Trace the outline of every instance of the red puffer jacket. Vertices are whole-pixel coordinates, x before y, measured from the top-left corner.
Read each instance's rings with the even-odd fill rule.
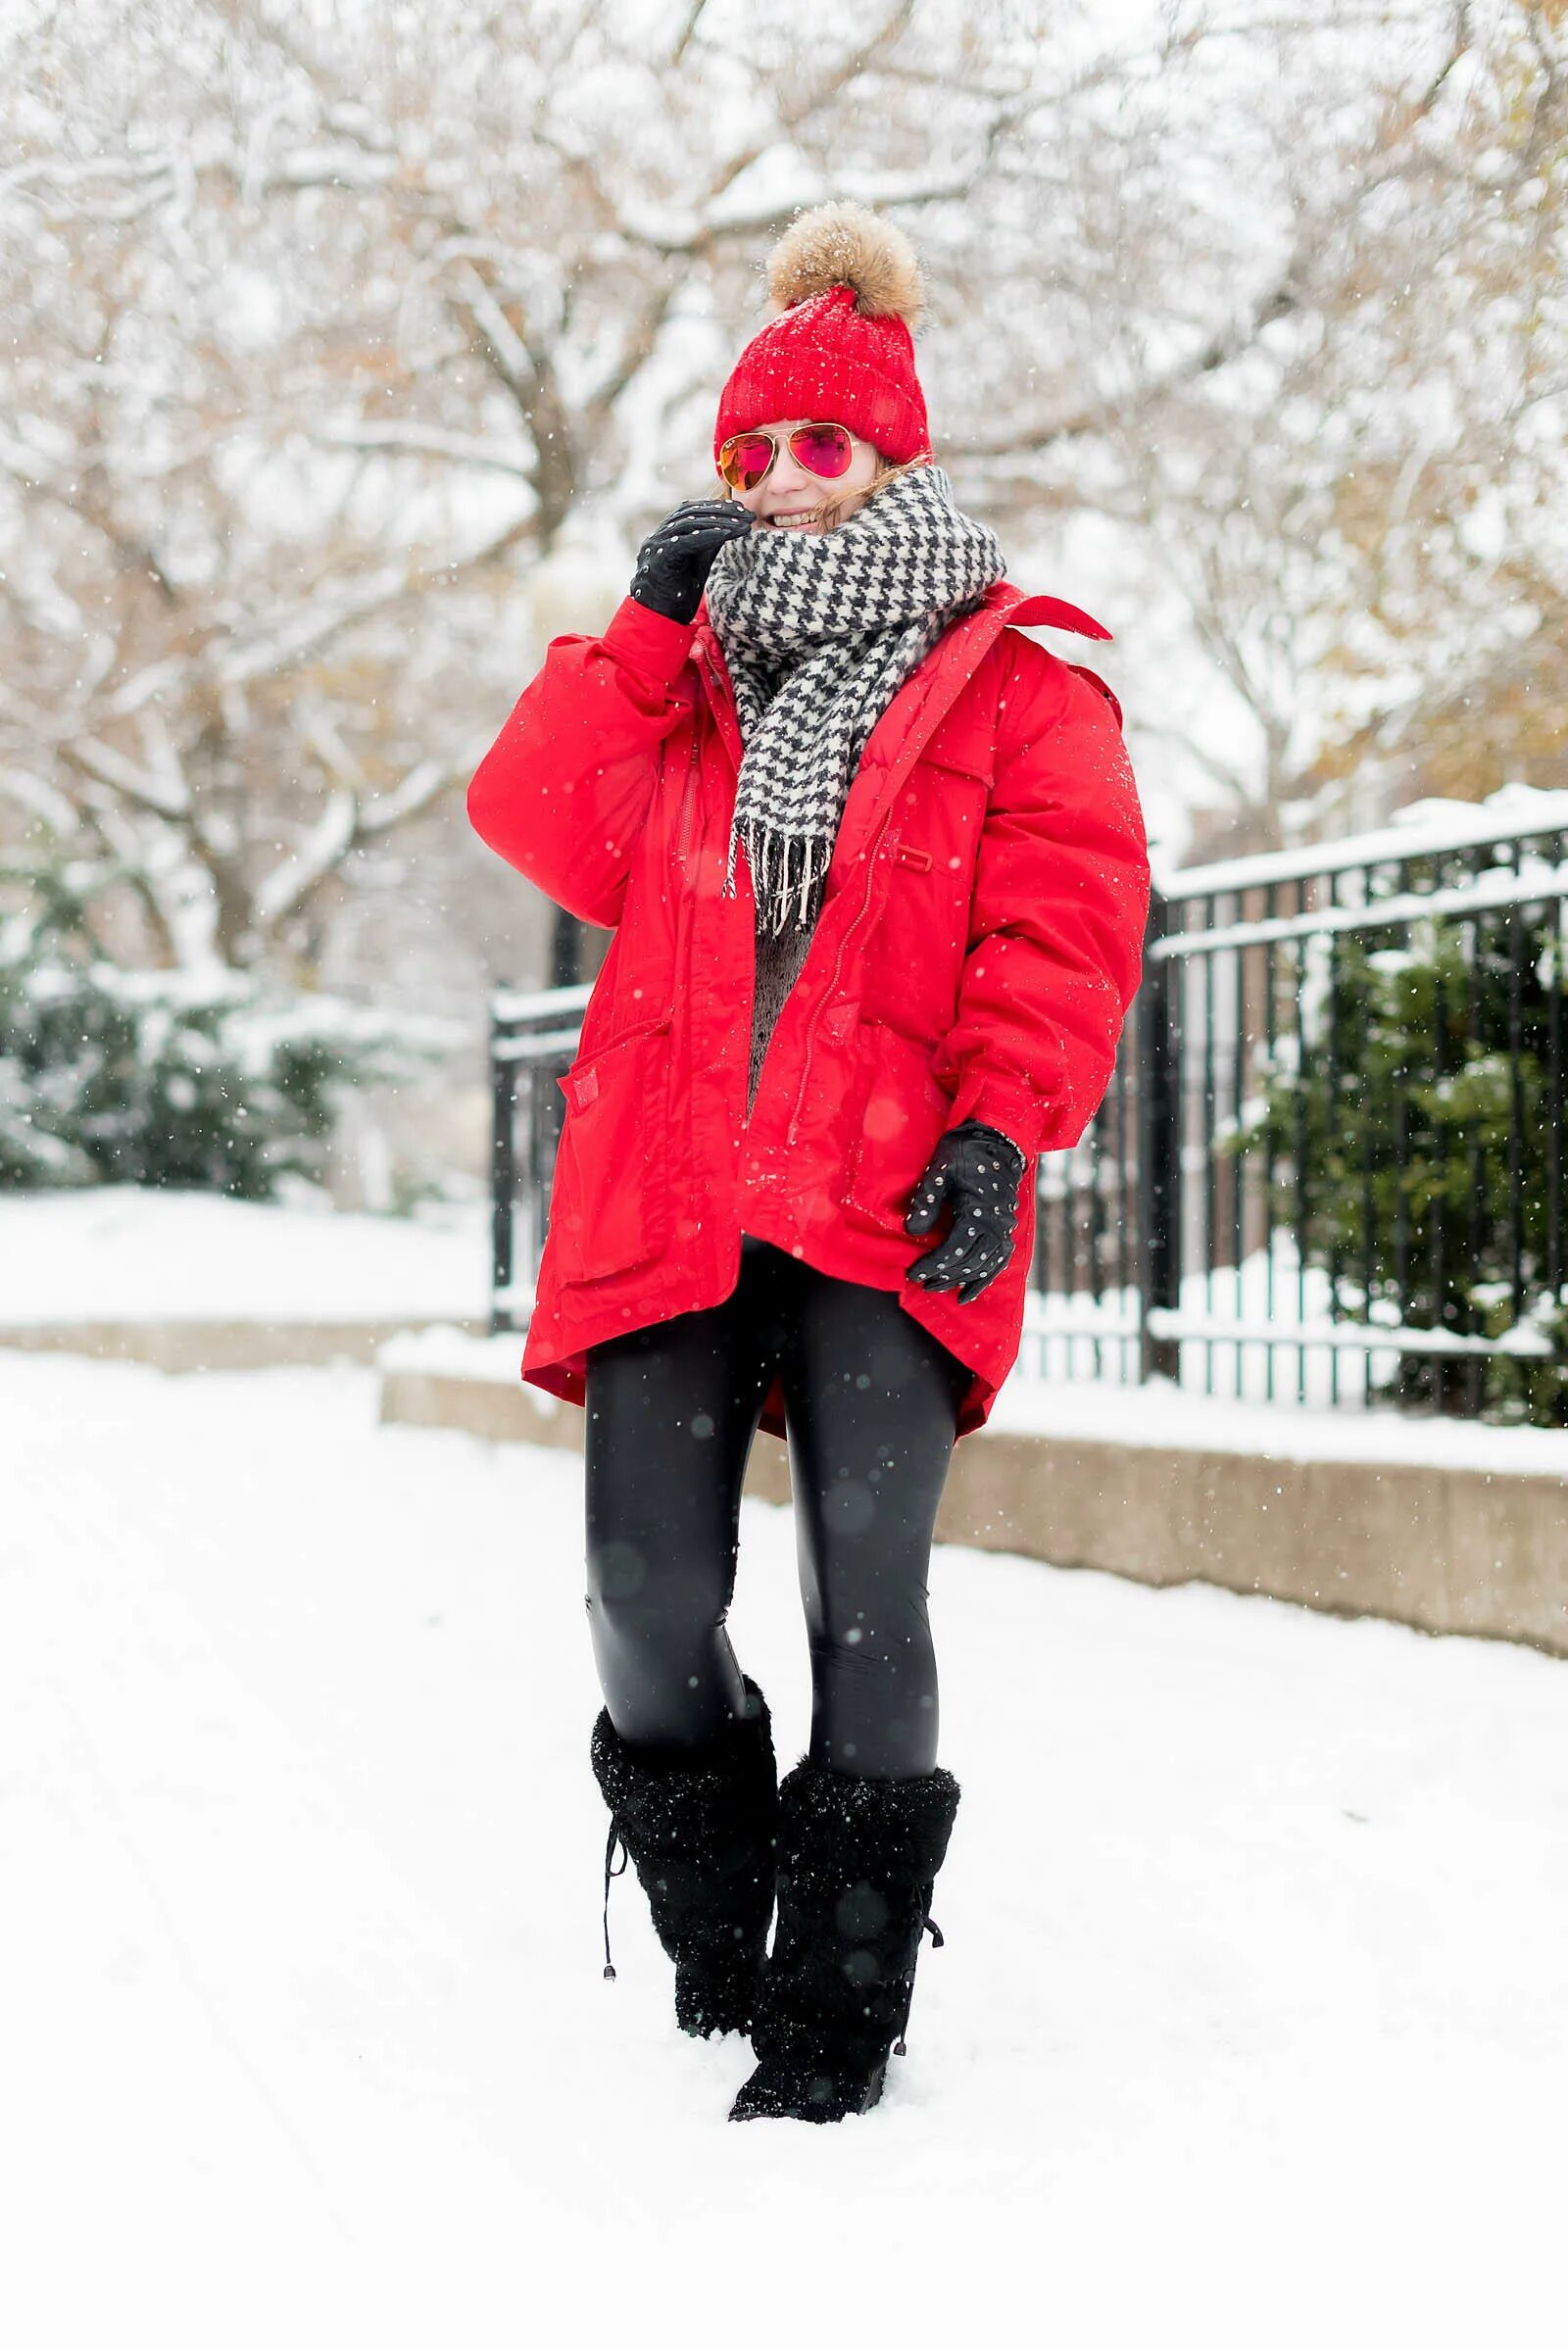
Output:
[[[743,855],[732,898],[721,896],[741,740],[722,653],[705,608],[686,625],[623,600],[603,636],[558,636],[467,788],[468,818],[485,842],[565,909],[614,932],[585,1014],[577,1058],[561,1082],[566,1099],[549,1223],[520,1370],[524,1380],[582,1405],[586,1348],[613,1334],[721,1302],[736,1286],[742,1233],[758,1234],[833,1276],[888,1290],[974,1373],[957,1433],[981,1427],[1018,1348],[1033,1235],[1035,1155],[1075,1143],[1108,1087],[1119,1031],[1139,982],[1150,881],[1144,825],[1113,695],[1092,672],[1058,659],[1008,623],[1108,634],[1076,608],[1002,583],[949,631],[880,717],[850,788],[808,957],[771,1037],[750,1120],[745,1117],[754,970],[754,906]],[[968,1304],[906,1282],[905,1272],[941,1235],[911,1241],[901,1223],[911,1190],[942,1134],[971,1116],[998,1127],[1025,1150],[1016,1248],[1007,1268]],[[783,1435],[782,1394],[775,1379],[760,1423]]]

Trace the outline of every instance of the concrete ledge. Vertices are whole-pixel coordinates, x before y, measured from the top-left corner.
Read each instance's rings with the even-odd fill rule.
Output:
[[[468,1377],[450,1371],[398,1366],[384,1369],[380,1385],[379,1421],[461,1431],[494,1442],[519,1442],[581,1452],[586,1420],[583,1410],[519,1381],[514,1357],[509,1377]],[[745,1495],[781,1505],[789,1503],[792,1492],[786,1444],[760,1430],[752,1446],[743,1486]]]
[[[1560,1477],[1359,1459],[1313,1459],[984,1430],[956,1444],[936,1530],[940,1541],[1106,1571],[1159,1587],[1197,1580],[1346,1615],[1376,1615],[1430,1632],[1500,1637],[1568,1657],[1568,1483]],[[509,1376],[466,1377],[455,1370],[392,1363],[383,1370],[379,1417],[387,1422],[465,1430],[491,1441],[521,1441],[581,1451],[584,1413],[520,1383],[513,1356]],[[748,1495],[780,1504],[790,1499],[789,1458],[782,1441],[759,1434],[743,1487]]]
[[[172,1373],[259,1368],[293,1365],[324,1366],[343,1361],[371,1366],[393,1337],[433,1327],[454,1328],[473,1338],[482,1335],[488,1325],[478,1321],[455,1324],[410,1318],[373,1322],[70,1322],[0,1327],[0,1346],[31,1350],[63,1351],[102,1359],[136,1361]]]
[[[1378,1615],[1432,1632],[1498,1636],[1568,1656],[1568,1487],[1558,1478],[1362,1460],[1303,1459],[983,1431],[957,1445],[938,1521],[939,1539],[1102,1569],[1159,1586],[1200,1580],[1348,1615]]]

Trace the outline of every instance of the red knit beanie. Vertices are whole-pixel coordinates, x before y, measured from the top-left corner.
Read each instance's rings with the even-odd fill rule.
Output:
[[[795,218],[769,258],[766,276],[774,315],[743,350],[718,402],[713,458],[731,434],[789,417],[841,422],[896,465],[932,454],[924,397],[916,375],[911,332],[924,307],[918,258],[904,232],[856,202],[823,204]]]

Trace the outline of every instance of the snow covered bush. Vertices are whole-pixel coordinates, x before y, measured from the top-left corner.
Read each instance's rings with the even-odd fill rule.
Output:
[[[1262,1093],[1224,1147],[1233,1153],[1274,1150],[1277,1221],[1301,1231],[1306,1260],[1328,1272],[1337,1308],[1375,1324],[1499,1340],[1509,1350],[1477,1358],[1461,1351],[1406,1354],[1385,1399],[1507,1422],[1568,1426],[1568,1294],[1563,1268],[1563,1063],[1568,1045],[1568,977],[1554,907],[1525,906],[1465,921],[1419,922],[1396,945],[1374,932],[1342,934],[1334,943],[1334,985],[1309,972],[1299,1066],[1290,1026],[1272,1056],[1260,1054]]]
[[[342,1096],[358,1084],[394,1080],[430,1054],[408,1019],[388,1019],[321,996],[286,997],[272,982],[232,971],[122,970],[102,956],[85,925],[86,897],[68,871],[11,870],[0,878],[27,883],[29,905],[0,922],[0,1188],[46,1188],[111,1182],[216,1191],[251,1200],[269,1199],[286,1175],[319,1179]]]

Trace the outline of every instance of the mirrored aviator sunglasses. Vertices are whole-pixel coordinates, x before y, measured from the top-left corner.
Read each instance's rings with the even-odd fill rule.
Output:
[[[846,427],[832,423],[813,423],[797,427],[786,436],[790,452],[802,468],[823,479],[837,479],[847,471],[854,458],[854,439]],[[759,430],[732,435],[717,452],[717,470],[733,492],[745,493],[758,488],[772,467],[777,455],[778,437]]]

